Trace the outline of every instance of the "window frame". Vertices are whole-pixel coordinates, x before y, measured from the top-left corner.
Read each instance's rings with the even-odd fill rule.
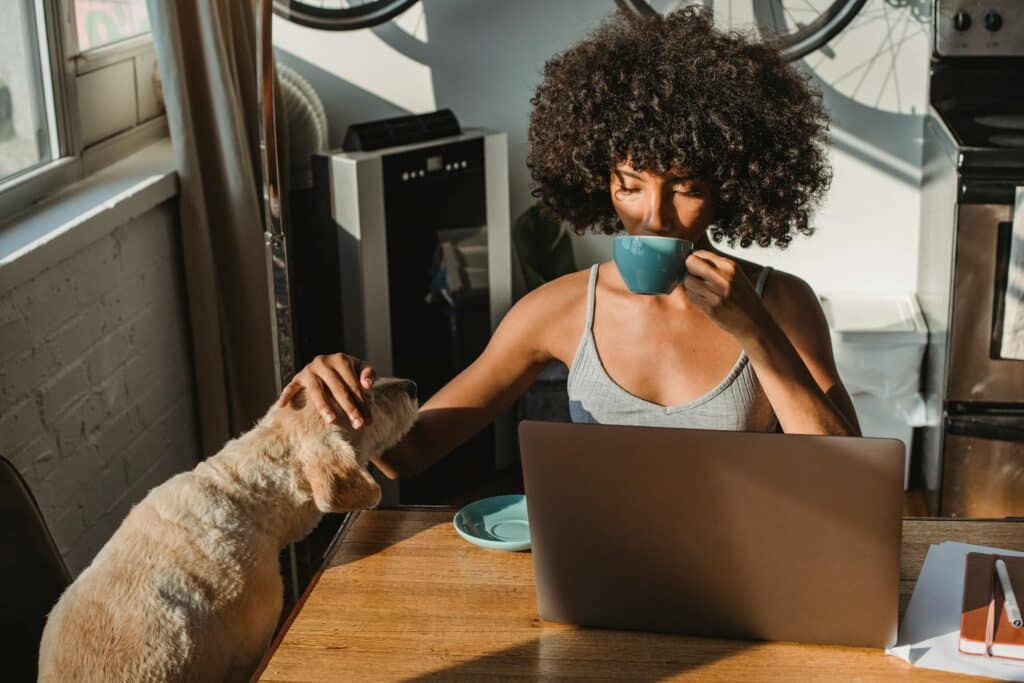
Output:
[[[41,10],[45,31],[38,31],[40,36],[45,36],[47,64],[43,65],[44,96],[54,112],[51,121],[55,123],[57,144],[52,160],[6,181],[0,181],[0,226],[17,214],[88,175],[167,135],[166,117],[160,105],[156,115],[143,120],[139,111],[140,85],[148,90],[146,96],[156,98],[155,86],[145,79],[139,81],[135,70],[139,61],[155,58],[152,31],[85,51],[78,49],[75,0],[24,0],[37,12]],[[82,76],[131,61],[137,85],[132,100],[134,111],[118,110],[122,116],[130,116],[134,124],[100,140],[83,141],[82,120],[107,113],[88,111],[88,102],[78,97],[77,82]]]

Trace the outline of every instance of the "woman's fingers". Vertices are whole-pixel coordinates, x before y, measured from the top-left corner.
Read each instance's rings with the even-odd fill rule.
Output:
[[[683,284],[686,292],[695,294],[706,289],[706,285],[704,281],[695,275],[689,273],[684,277]]]
[[[282,407],[286,406],[296,393],[302,389],[302,385],[294,379],[286,386],[285,386],[276,404],[278,407]]]
[[[342,358],[339,362],[330,365],[328,375],[332,382],[332,392],[342,409],[348,417],[353,427],[357,429],[362,427],[365,417],[365,405],[361,391],[350,364],[346,358]]]
[[[699,277],[702,279],[707,280],[717,275],[717,269],[714,263],[700,256],[700,252],[695,252],[686,259],[685,264],[688,273]]]
[[[326,386],[334,400],[341,409],[348,417],[353,427],[357,429],[362,426],[361,404],[355,400],[352,393],[333,369],[328,366],[318,377]],[[331,409],[328,414],[324,415],[326,421],[330,423],[337,417]]]
[[[735,336],[748,334],[758,326],[757,320],[763,310],[763,306],[745,274],[737,264],[730,259],[703,250],[692,254],[686,263],[688,273],[684,281],[685,290],[691,301],[721,328]]]
[[[349,392],[355,401],[361,405],[365,403],[365,397],[357,375],[358,370],[348,358],[342,357],[329,365],[334,370],[344,383]]]
[[[700,283],[704,286],[719,291],[723,292],[727,289],[728,284],[716,267],[705,261],[691,258],[686,262],[686,279],[682,283],[689,287],[688,283],[695,281]]]
[[[731,261],[721,265],[704,256],[710,255],[718,259],[722,258],[707,251],[699,251],[690,255],[685,263],[688,274],[695,276],[707,284],[710,288],[719,293],[724,294],[728,291],[731,278],[734,272],[734,265]]]
[[[715,293],[706,282],[692,275],[687,275],[684,280],[684,287],[685,291],[691,298],[696,300],[705,301],[712,297]]]
[[[372,387],[377,378],[375,370],[371,366],[367,365],[360,371],[361,385],[367,389],[373,388]]]
[[[306,392],[307,400],[312,401],[313,405],[322,416],[325,422],[330,423],[334,421],[334,412],[328,403],[324,387],[318,376],[314,374],[304,376],[303,388]]]
[[[377,378],[373,368],[354,358],[341,353],[316,356],[284,389],[276,404],[283,407],[300,391],[305,390],[309,399],[328,425],[337,419],[336,409],[340,407],[354,428],[358,429],[372,421],[366,394]]]
[[[695,250],[691,255],[708,262],[718,268],[728,267],[734,265],[734,261],[728,258],[715,253],[709,250]]]
[[[710,267],[712,271],[720,275],[725,280],[730,280],[741,272],[736,262],[730,258],[720,255],[708,250],[699,250],[690,254]]]

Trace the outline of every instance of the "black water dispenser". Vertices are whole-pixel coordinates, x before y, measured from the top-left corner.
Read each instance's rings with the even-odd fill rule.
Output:
[[[478,357],[511,302],[511,252],[509,231],[507,135],[475,128],[443,138],[369,150],[332,152],[313,158],[318,218],[309,229],[304,260],[318,263],[320,283],[307,289],[324,291],[336,277],[332,294],[322,298],[332,310],[317,312],[315,290],[305,293],[306,306],[297,300],[298,318],[324,317],[314,324],[296,324],[299,347],[320,353],[342,351],[368,360],[380,373],[415,380],[421,404]],[[382,480],[386,503],[435,504],[452,500],[486,483],[496,469],[514,462],[510,420],[504,416],[422,474],[399,483]]]

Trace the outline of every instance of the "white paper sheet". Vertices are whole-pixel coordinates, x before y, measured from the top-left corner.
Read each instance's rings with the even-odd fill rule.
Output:
[[[995,548],[950,542],[945,542],[930,547],[899,631],[898,644],[886,651],[918,667],[992,677],[1012,681],[1024,681],[1024,662],[1018,663],[1003,659],[961,654],[958,650],[965,558],[967,552],[997,553],[1009,556],[1024,556],[1024,553]]]

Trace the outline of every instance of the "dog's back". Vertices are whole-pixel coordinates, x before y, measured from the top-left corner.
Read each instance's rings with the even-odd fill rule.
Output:
[[[230,680],[233,656],[242,652],[261,652],[271,634],[266,632],[266,624],[273,624],[281,606],[281,585],[275,560],[277,550],[272,542],[254,548],[250,522],[213,500],[207,483],[193,471],[177,475],[160,486],[130,512],[125,521],[75,583],[65,592],[49,617],[41,645],[40,681]],[[240,676],[244,679],[253,662],[237,662]],[[256,606],[246,604],[245,596],[258,596]],[[260,640],[234,652],[241,641]],[[259,634],[245,633],[250,626],[259,629]],[[258,571],[258,557],[266,567]],[[261,615],[246,615],[255,608]]]

